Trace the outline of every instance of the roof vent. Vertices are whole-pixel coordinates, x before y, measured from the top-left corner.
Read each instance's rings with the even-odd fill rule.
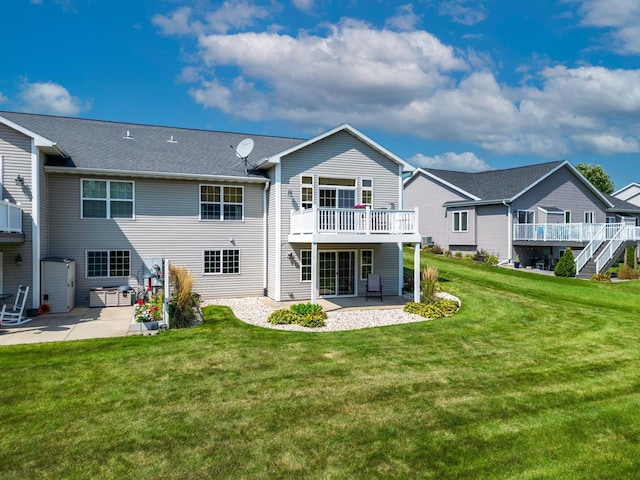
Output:
[[[174,137],[175,136],[171,135],[169,140],[167,140],[167,143],[178,143],[175,139],[174,141]]]
[[[134,139],[134,137],[130,135],[130,131],[128,129],[126,132],[126,136],[123,137],[123,139]]]

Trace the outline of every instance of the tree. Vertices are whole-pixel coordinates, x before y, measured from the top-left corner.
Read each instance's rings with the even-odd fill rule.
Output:
[[[596,165],[584,163],[577,164],[578,171],[596,188],[600,191],[606,194],[611,194],[614,190],[614,185],[609,176],[600,165]]]
[[[554,269],[554,275],[562,277],[571,277],[575,276],[576,272],[575,258],[571,249],[567,247],[566,251],[559,260]]]

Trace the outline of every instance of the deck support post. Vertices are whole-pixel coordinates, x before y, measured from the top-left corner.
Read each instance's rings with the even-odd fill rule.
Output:
[[[420,282],[420,262],[421,244],[418,242],[416,242],[414,248],[414,302],[420,302],[421,293]]]
[[[318,281],[318,267],[317,269],[318,262],[317,258],[318,254],[316,242],[312,242],[311,247],[311,303],[316,305],[317,301]]]

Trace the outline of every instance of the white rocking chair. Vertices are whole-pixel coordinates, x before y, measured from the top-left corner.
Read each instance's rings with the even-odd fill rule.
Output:
[[[9,326],[19,325],[31,321],[31,318],[25,318],[24,314],[24,310],[29,290],[29,286],[24,287],[20,285],[13,307],[4,304],[0,313],[0,326],[4,325]]]

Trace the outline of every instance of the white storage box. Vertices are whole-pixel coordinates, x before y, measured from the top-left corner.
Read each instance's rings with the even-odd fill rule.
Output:
[[[126,306],[132,305],[132,296],[130,292],[122,292],[116,287],[101,287],[90,290],[90,307],[103,307]]]

